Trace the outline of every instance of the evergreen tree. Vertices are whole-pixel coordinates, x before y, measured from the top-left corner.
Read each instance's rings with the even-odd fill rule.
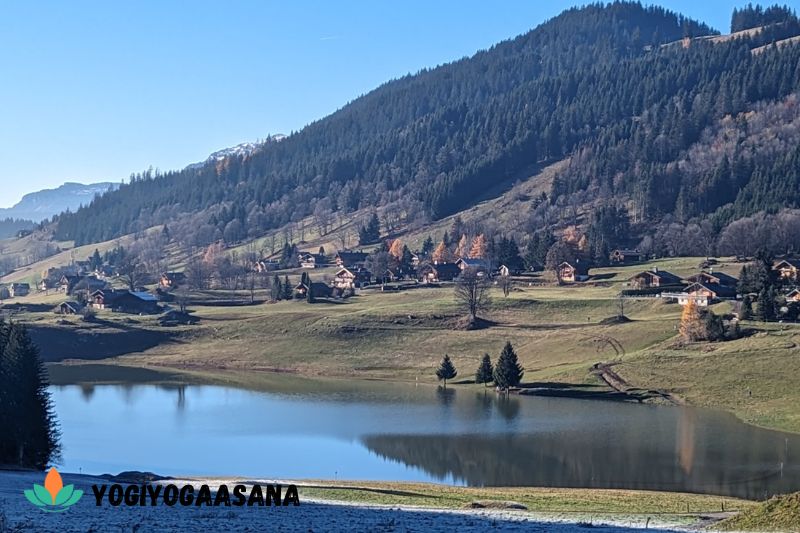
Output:
[[[758,295],[756,313],[758,320],[765,322],[774,320],[776,316],[776,298],[774,288],[766,286],[761,289]]]
[[[100,254],[98,249],[95,249],[94,252],[89,261],[91,270],[95,270],[102,267],[103,263],[102,258]]]
[[[456,377],[457,371],[450,358],[448,354],[445,354],[441,362],[439,367],[436,372],[437,379],[444,382],[444,386],[446,387],[447,381],[448,379],[452,379]]]
[[[48,389],[47,375],[36,348],[24,327],[0,322],[0,426],[3,430],[0,434],[0,463],[11,464],[29,468],[43,469],[51,462],[58,459],[60,450],[58,440],[60,436]]]
[[[429,234],[425,240],[424,239],[423,245],[421,251],[421,255],[426,258],[428,258],[434,249],[434,241]]]
[[[493,376],[494,370],[491,360],[490,356],[487,352],[483,357],[479,366],[476,372],[475,382],[479,384],[482,383],[486,385],[493,380]]]
[[[362,226],[359,231],[359,244],[364,245],[372,244],[378,242],[380,239],[380,222],[377,213],[373,212],[372,216],[366,226]]]
[[[283,288],[280,279],[276,273],[272,279],[270,295],[271,293],[271,299],[276,302],[281,300],[283,295]]]
[[[495,366],[493,375],[495,384],[501,389],[507,389],[519,385],[524,374],[524,370],[520,365],[516,354],[511,343],[507,342],[502,351]]]
[[[310,276],[306,275],[306,284],[307,288],[306,295],[306,299],[307,303],[311,304],[315,303],[315,296],[313,293],[313,283],[311,280]]]
[[[739,320],[752,320],[753,316],[753,312],[752,303],[751,299],[749,295],[745,295],[743,298],[739,315]]]
[[[282,299],[287,300],[291,300],[292,298],[293,290],[289,280],[288,275],[286,275],[283,282],[282,289]]]

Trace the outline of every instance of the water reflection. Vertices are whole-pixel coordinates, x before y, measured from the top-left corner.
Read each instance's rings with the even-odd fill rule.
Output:
[[[252,391],[218,386],[189,385],[171,381],[151,384],[65,385],[51,388],[64,439],[65,468],[98,474],[133,469],[178,475],[247,475],[286,478],[339,478],[446,482],[481,486],[502,485],[649,489],[698,492],[753,498],[800,490],[800,436],[773,432],[745,425],[729,415],[711,411],[556,398],[497,396],[492,390],[339,382],[292,390],[284,383],[277,392]],[[143,439],[157,439],[158,453],[142,445]],[[236,450],[262,450],[270,453],[240,453]]]

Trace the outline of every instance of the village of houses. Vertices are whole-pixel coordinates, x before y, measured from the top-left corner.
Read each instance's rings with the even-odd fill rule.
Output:
[[[457,283],[462,273],[469,269],[490,284],[497,285],[502,279],[519,286],[557,285],[576,288],[602,282],[602,276],[595,277],[589,265],[579,260],[562,262],[551,272],[527,272],[515,265],[492,266],[482,258],[460,257],[453,261],[435,261],[418,253],[411,253],[409,269],[389,268],[377,274],[368,269],[370,254],[364,251],[344,250],[331,256],[307,251],[298,252],[297,268],[282,269],[278,261],[267,259],[255,261],[251,268],[253,273],[263,277],[279,275],[288,281],[292,275],[291,293],[294,299],[313,301],[336,300],[377,291],[396,291],[424,287],[445,287]],[[179,289],[192,292],[185,272],[166,272],[149,276],[150,283],[130,289],[120,287],[124,285],[114,265],[104,264],[90,269],[91,261],[87,260],[60,267],[53,267],[41,273],[41,279],[33,288],[30,283],[16,282],[0,285],[0,301],[24,302],[27,297],[37,294],[58,294],[62,299],[52,310],[59,315],[89,315],[101,311],[138,315],[168,315],[164,324],[191,323],[183,307],[178,312],[174,294]],[[617,249],[609,257],[609,265],[632,267],[639,265],[646,268],[624,279],[619,296],[631,298],[656,297],[683,305],[691,301],[701,307],[728,300],[741,300],[737,278],[714,268],[716,260],[707,259],[698,264],[696,273],[683,277],[648,264],[636,250]],[[787,304],[800,302],[800,259],[776,259],[773,268],[775,276],[784,287],[783,296]]]

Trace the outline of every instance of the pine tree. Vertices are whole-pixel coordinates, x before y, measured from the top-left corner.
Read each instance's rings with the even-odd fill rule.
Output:
[[[774,288],[765,285],[761,290],[758,295],[756,314],[758,320],[765,322],[774,320],[776,316],[776,300]]]
[[[482,383],[488,385],[493,379],[493,375],[494,371],[490,356],[487,352],[483,357],[481,362],[476,372],[476,376],[475,380],[478,384]]]
[[[524,370],[520,365],[516,354],[511,343],[507,342],[502,351],[494,369],[494,383],[501,389],[507,389],[519,385],[524,374]]]
[[[284,279],[282,287],[282,299],[287,300],[292,300],[292,287],[289,280],[288,275]]]
[[[24,327],[13,324],[7,325],[0,322],[0,423],[3,430],[0,434],[0,463],[14,464],[25,467],[43,469],[51,462],[58,459],[60,450],[58,440],[60,435],[47,388],[47,376],[36,348]]]
[[[745,295],[743,298],[739,315],[739,320],[752,320],[753,316],[753,312],[752,303],[751,299],[749,295]]]
[[[275,274],[272,281],[271,286],[271,299],[274,301],[281,301],[283,294],[283,290],[282,286],[281,281],[277,274]]]
[[[444,381],[444,385],[446,388],[447,380],[452,379],[456,377],[457,371],[451,360],[447,354],[445,354],[441,362],[439,367],[436,372],[436,375],[439,381]]]
[[[306,285],[307,289],[306,294],[306,299],[307,303],[311,304],[315,303],[315,296],[313,293],[313,283],[310,276],[306,275]]]
[[[427,257],[431,254],[434,249],[434,244],[433,240],[429,234],[424,242],[421,250],[421,254],[423,257]]]

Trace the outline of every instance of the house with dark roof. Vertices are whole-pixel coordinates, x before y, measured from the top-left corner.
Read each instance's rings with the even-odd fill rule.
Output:
[[[334,288],[342,290],[350,290],[370,284],[372,279],[372,273],[366,269],[350,268],[346,268],[342,267],[335,275],[333,283]]]
[[[321,282],[311,282],[310,285],[302,282],[294,287],[295,297],[298,298],[306,298],[310,289],[313,298],[323,298],[330,297],[332,292],[331,287],[325,283]]]
[[[8,293],[10,298],[18,297],[23,296],[27,296],[30,292],[30,285],[27,283],[9,283],[7,286]]]
[[[637,273],[628,280],[631,286],[637,289],[659,288],[673,286],[678,286],[682,284],[682,279],[678,276],[666,271],[655,268],[655,269]]]
[[[324,257],[320,255],[307,252],[303,252],[299,254],[299,263],[302,268],[312,269],[321,267],[324,263]]]
[[[779,261],[773,266],[773,270],[777,271],[780,279],[784,281],[797,282],[800,278],[797,273],[800,271],[800,259],[784,259]]]
[[[558,281],[566,283],[572,283],[578,281],[586,281],[589,277],[589,269],[587,263],[577,260],[573,263],[567,262],[563,262],[557,267]]]
[[[364,252],[338,251],[335,257],[336,266],[347,268],[362,266],[367,258],[368,254]]]
[[[424,283],[435,283],[453,280],[461,274],[461,269],[454,263],[423,263],[417,270],[417,275],[419,280]]]
[[[738,283],[738,279],[723,272],[703,271],[695,275],[686,278],[687,281],[691,283],[699,283],[717,285],[735,288]]]
[[[186,274],[183,272],[166,272],[161,274],[159,281],[159,286],[164,289],[173,289],[185,284],[186,280]]]
[[[65,301],[60,304],[54,309],[57,314],[68,315],[73,315],[81,313],[84,309],[84,305],[77,301],[69,300],[70,301]]]
[[[98,290],[91,294],[90,300],[92,308],[111,310],[117,312],[136,314],[154,314],[160,312],[161,309],[155,296],[147,292],[123,290],[115,290],[107,289],[105,290]]]
[[[787,302],[800,302],[800,290],[798,289],[794,289],[787,294],[786,293],[785,298]]]
[[[468,269],[473,269],[479,273],[484,273],[488,272],[488,267],[487,263],[484,259],[478,258],[460,258],[455,263],[461,271]]]

